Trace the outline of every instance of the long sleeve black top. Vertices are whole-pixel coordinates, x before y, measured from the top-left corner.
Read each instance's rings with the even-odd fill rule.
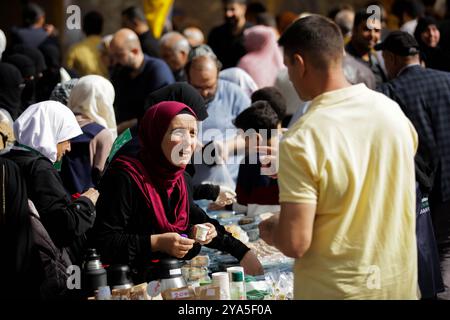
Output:
[[[93,225],[95,218],[95,207],[91,200],[85,197],[81,197],[73,202],[65,190],[61,179],[57,171],[46,157],[37,156],[27,151],[13,150],[5,156],[18,164],[26,181],[28,197],[34,204],[40,216],[42,223],[46,229],[55,245],[59,247],[67,247],[73,263],[79,263],[82,257],[84,246],[86,239],[86,233]]]

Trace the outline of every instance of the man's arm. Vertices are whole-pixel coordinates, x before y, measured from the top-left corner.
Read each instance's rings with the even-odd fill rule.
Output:
[[[316,205],[308,204],[281,203],[281,213],[260,223],[261,238],[269,244],[274,246],[280,250],[285,255],[296,259],[300,258],[306,253],[310,246],[313,234],[313,228],[316,211]]]

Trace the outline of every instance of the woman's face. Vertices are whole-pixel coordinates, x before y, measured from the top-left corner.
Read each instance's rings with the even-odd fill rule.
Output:
[[[70,152],[71,151],[71,147],[70,140],[66,140],[57,144],[57,161],[61,161],[62,158],[66,152]]]
[[[197,122],[195,117],[189,114],[180,114],[173,119],[162,141],[161,146],[164,155],[169,162],[178,167],[185,168],[190,161],[191,158],[196,147],[197,139]]]
[[[421,38],[424,43],[428,46],[433,48],[437,47],[440,41],[440,32],[436,25],[429,25],[425,31],[421,34]]]

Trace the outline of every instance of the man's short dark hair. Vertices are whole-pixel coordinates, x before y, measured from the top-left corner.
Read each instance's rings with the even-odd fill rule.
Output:
[[[122,11],[122,16],[126,16],[128,20],[133,21],[137,20],[138,21],[142,22],[146,22],[145,14],[144,14],[143,10],[138,7],[134,6],[131,6]]]
[[[277,27],[276,21],[275,17],[271,14],[267,12],[263,12],[265,13],[260,13],[256,14],[255,18],[257,26],[258,25],[262,25],[275,28]]]
[[[343,58],[344,48],[344,40],[339,27],[331,20],[322,16],[316,15],[313,15],[294,21],[282,35],[279,40],[279,45],[283,47],[286,55],[290,58],[295,54],[299,54],[309,59],[313,66],[319,69],[326,69],[333,63],[341,64]]]
[[[252,94],[251,99],[252,103],[259,101],[267,101],[275,112],[277,113],[277,116],[280,122],[285,118],[287,108],[285,99],[281,93],[277,88],[273,87],[266,87],[256,91]]]
[[[239,129],[246,131],[252,129],[257,130],[267,130],[267,138],[270,139],[272,129],[277,129],[279,121],[278,117],[276,113],[271,106],[268,101],[257,101],[250,106],[237,116],[234,122],[235,126]]]
[[[267,12],[267,9],[265,5],[260,2],[252,2],[247,5],[247,13],[250,14],[256,14],[263,13]]]
[[[83,30],[84,32],[87,36],[92,35],[99,35],[102,33],[103,27],[103,17],[99,12],[95,11],[91,11],[86,14],[83,19]]]
[[[236,3],[242,4],[247,6],[248,2],[247,0],[222,0],[223,5],[231,4]]]
[[[31,26],[37,22],[38,22],[39,18],[45,15],[45,11],[38,5],[34,3],[28,3],[24,8],[22,13],[23,17],[24,26],[27,27]]]

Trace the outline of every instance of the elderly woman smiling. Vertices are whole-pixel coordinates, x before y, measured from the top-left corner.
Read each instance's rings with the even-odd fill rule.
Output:
[[[188,106],[178,102],[161,102],[148,110],[141,122],[139,133],[141,149],[136,157],[120,156],[110,164],[100,184],[100,196],[97,206],[97,218],[93,232],[93,243],[101,253],[103,262],[110,264],[127,264],[132,266],[134,282],[147,280],[146,273],[151,261],[166,256],[189,259],[197,254],[201,245],[210,243],[217,234],[214,225],[207,223],[210,229],[205,241],[197,242],[181,235],[191,233],[192,226],[189,222],[189,211],[190,203],[184,175],[185,168],[189,162],[196,146],[197,136],[197,118]]]

